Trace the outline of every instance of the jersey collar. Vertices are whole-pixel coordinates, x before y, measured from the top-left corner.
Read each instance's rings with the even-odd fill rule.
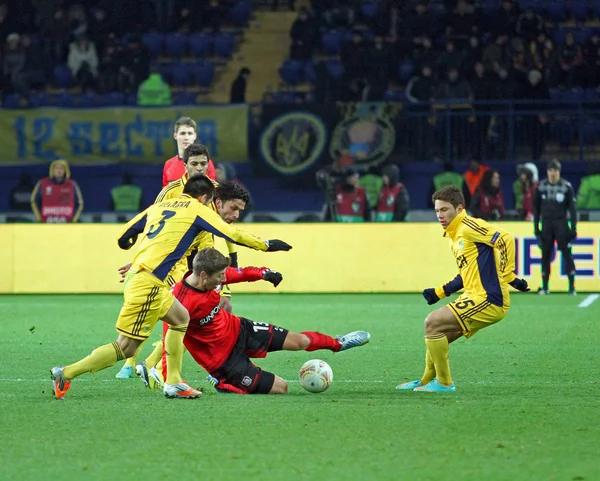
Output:
[[[454,238],[462,221],[466,216],[466,210],[464,210],[457,215],[450,224],[445,230],[443,236],[446,237]]]
[[[187,183],[188,179],[189,181],[189,176],[187,172],[187,171],[182,175],[181,179],[183,184]]]

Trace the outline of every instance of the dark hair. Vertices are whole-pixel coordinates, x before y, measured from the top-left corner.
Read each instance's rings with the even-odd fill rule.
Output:
[[[228,181],[220,184],[217,188],[215,194],[215,199],[220,199],[224,203],[231,200],[241,200],[247,204],[248,204],[249,200],[249,193],[243,186],[234,182]]]
[[[187,182],[184,187],[183,194],[187,194],[192,197],[197,198],[206,195],[211,199],[214,198],[214,194],[215,190],[213,182],[205,175],[201,174],[196,174],[189,178]]]
[[[215,248],[208,247],[199,251],[193,259],[193,273],[198,276],[202,271],[210,275],[214,274],[230,266],[230,259],[222,254]]]
[[[500,187],[496,188],[492,187],[492,179],[495,173],[499,174],[498,170],[492,169],[488,169],[482,176],[479,186],[480,189],[487,194],[496,194]]]
[[[191,157],[201,156],[205,156],[210,160],[210,155],[208,150],[206,146],[199,144],[191,144],[184,150],[183,159],[185,165]]]
[[[174,133],[177,133],[179,128],[182,126],[186,126],[191,127],[196,131],[196,122],[192,119],[189,117],[181,117],[175,122],[174,127]]]
[[[437,200],[448,202],[456,209],[460,204],[465,208],[465,200],[462,191],[458,187],[454,186],[446,186],[433,194],[432,199],[433,203]]]

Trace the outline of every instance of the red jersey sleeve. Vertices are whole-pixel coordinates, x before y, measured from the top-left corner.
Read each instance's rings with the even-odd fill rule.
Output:
[[[236,268],[230,267],[225,271],[226,280],[222,284],[228,284],[244,282],[252,282],[262,280],[262,276],[265,271],[269,269],[265,267],[258,268],[254,267]]]
[[[163,169],[162,182],[162,186],[163,188],[169,183],[167,179],[167,164],[166,162]]]
[[[216,180],[216,169],[214,164],[212,160],[210,158],[209,160],[208,167],[206,176],[207,175],[211,180]]]

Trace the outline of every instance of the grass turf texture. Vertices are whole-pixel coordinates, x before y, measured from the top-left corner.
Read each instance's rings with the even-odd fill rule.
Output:
[[[555,295],[540,297],[533,295],[514,295],[511,312],[501,323],[451,346],[451,362],[457,393],[433,394],[395,391],[397,383],[420,377],[424,363],[423,320],[430,309],[418,295],[305,295],[261,296],[233,295],[234,311],[251,319],[275,323],[295,331],[318,330],[335,335],[366,328],[373,335],[370,345],[337,354],[326,352],[275,353],[257,363],[291,381],[288,396],[243,396],[218,394],[206,384],[204,371],[186,354],[183,376],[194,386],[203,385],[206,394],[199,401],[167,400],[159,392],[144,388],[139,379],[115,380],[120,365],[74,381],[65,401],[54,401],[48,371],[51,366],[72,362],[88,354],[95,346],[115,340],[114,325],[121,301],[120,296],[0,296],[2,373],[0,377],[2,480],[134,479],[157,480],[183,476],[205,480],[264,479],[491,480],[593,480],[600,471],[597,356],[600,300],[585,309],[576,307],[584,298]],[[327,393],[309,394],[296,383],[299,366],[310,358],[322,358],[333,367],[334,383]],[[142,358],[151,350],[146,345]]]

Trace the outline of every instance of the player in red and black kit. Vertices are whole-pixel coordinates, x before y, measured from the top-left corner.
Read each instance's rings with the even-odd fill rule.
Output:
[[[163,188],[171,182],[178,180],[186,173],[186,170],[183,161],[184,150],[190,145],[194,143],[197,137],[196,124],[194,120],[188,117],[181,117],[176,122],[174,126],[174,138],[177,142],[178,154],[165,162],[163,170],[162,183]],[[208,169],[206,174],[211,180],[216,180],[216,170],[213,162],[209,158]]]
[[[219,291],[223,284],[264,280],[270,282],[276,287],[282,280],[282,275],[265,267],[260,268],[248,267],[242,269],[229,267],[229,259],[214,248],[206,248],[197,253],[193,263],[193,271],[173,287],[173,294],[186,308],[190,315],[190,322],[184,340],[184,344],[192,356],[209,374],[219,391],[243,394],[287,394],[287,383],[281,377],[263,370],[251,362],[250,358],[265,358],[268,352],[284,350],[297,351],[301,350],[310,351],[324,349],[336,352],[367,344],[371,338],[368,332],[358,331],[336,338],[317,332],[295,333],[270,324],[248,320],[221,309]]]

